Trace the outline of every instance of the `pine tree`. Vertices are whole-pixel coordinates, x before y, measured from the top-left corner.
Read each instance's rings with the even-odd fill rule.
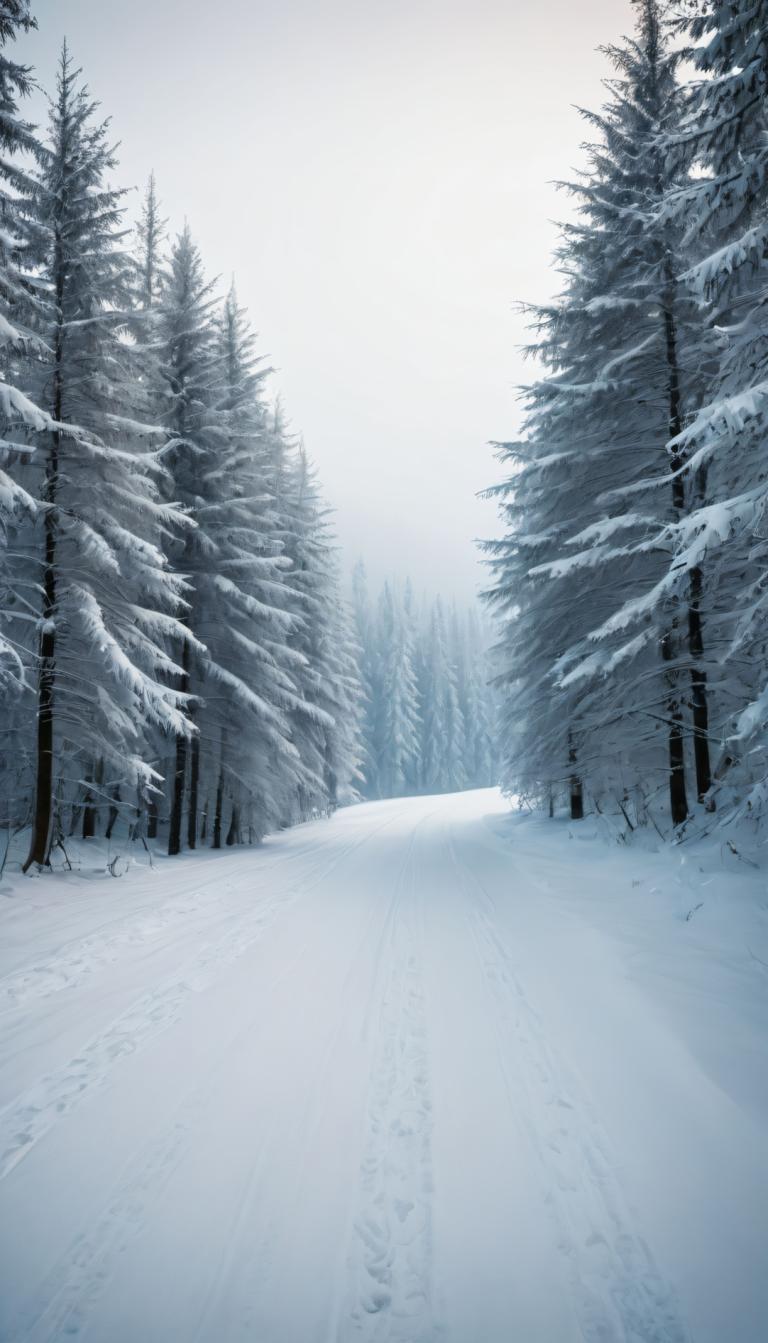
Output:
[[[727,712],[719,728],[726,745],[716,771],[720,787],[736,765],[736,794],[745,786],[747,805],[764,809],[768,802],[768,684],[762,669],[768,644],[768,546],[763,538],[768,502],[763,449],[768,425],[768,117],[768,5],[765,0],[700,0],[687,20],[695,64],[703,77],[691,82],[684,125],[667,139],[668,152],[696,170],[690,180],[667,197],[667,217],[683,226],[695,259],[683,276],[721,339],[716,372],[695,415],[676,436],[673,446],[687,487],[698,505],[676,531],[666,584],[676,590],[689,576],[694,590],[704,565],[717,577],[718,629]]]
[[[24,646],[9,635],[8,623],[23,603],[6,553],[13,543],[17,525],[34,516],[38,504],[18,480],[18,463],[28,461],[34,449],[29,436],[49,430],[52,421],[45,409],[34,404],[18,383],[18,362],[42,354],[42,345],[34,327],[42,305],[33,273],[40,260],[43,243],[33,207],[34,184],[18,160],[21,153],[38,160],[42,149],[33,128],[19,116],[19,102],[29,94],[33,83],[30,69],[8,58],[6,45],[35,25],[26,0],[7,0],[0,10],[0,264],[0,692],[9,695],[26,687],[28,669]]]
[[[270,371],[255,354],[255,339],[232,286],[217,322],[221,388],[216,405],[225,430],[203,484],[206,502],[200,514],[212,547],[209,598],[202,604],[197,628],[207,647],[199,722],[201,750],[200,783],[205,799],[213,798],[212,843],[219,848],[224,833],[223,806],[227,798],[232,809],[227,834],[233,842],[242,833],[259,838],[285,815],[286,796],[294,796],[302,777],[298,750],[292,740],[290,717],[299,700],[295,681],[300,662],[290,644],[299,622],[293,611],[295,596],[282,523],[271,486],[272,448],[263,384]]]
[[[357,668],[361,694],[361,767],[364,775],[363,788],[366,797],[371,798],[379,795],[378,766],[375,739],[375,727],[380,695],[380,660],[377,654],[376,633],[367,582],[367,577],[364,562],[358,561],[354,568],[352,578],[352,614],[357,651]]]
[[[589,170],[573,188],[581,218],[566,229],[559,257],[568,276],[561,302],[535,314],[541,335],[536,351],[551,375],[529,391],[528,439],[508,452],[524,464],[509,484],[509,519],[517,533],[495,549],[496,599],[510,614],[507,682],[515,699],[509,715],[509,759],[523,762],[512,785],[545,797],[567,787],[573,816],[583,814],[585,782],[594,795],[618,797],[667,770],[672,821],[677,825],[688,817],[684,741],[693,735],[698,795],[705,797],[710,783],[707,683],[703,663],[702,575],[694,575],[689,589],[659,596],[666,543],[659,534],[675,530],[692,506],[680,478],[681,461],[670,443],[700,396],[708,351],[700,315],[679,282],[681,233],[664,215],[665,196],[674,184],[659,138],[678,115],[677,56],[664,43],[656,0],[638,0],[637,35],[606,51],[617,71],[607,104],[600,114],[584,113],[600,138],[589,149]],[[685,674],[692,689],[692,734],[686,724]],[[659,754],[657,724],[666,734],[666,763]],[[641,621],[640,629],[627,639],[626,626]]]
[[[171,556],[176,569],[185,582],[184,628],[175,656],[179,667],[178,690],[189,704],[195,734],[177,733],[173,768],[168,849],[171,856],[181,851],[183,818],[187,809],[187,840],[194,848],[198,823],[199,731],[196,719],[207,650],[197,633],[206,596],[212,604],[214,595],[207,587],[211,578],[215,548],[199,515],[208,502],[201,490],[208,473],[215,468],[223,425],[214,410],[221,383],[220,357],[216,349],[214,311],[216,300],[212,283],[205,279],[201,258],[187,224],[172,247],[168,277],[163,289],[157,325],[160,348],[160,373],[163,380],[163,419],[169,434],[161,452],[172,478],[174,496],[195,524],[171,540]]]
[[[302,446],[291,445],[278,412],[274,433],[275,457],[275,499],[282,521],[285,553],[291,563],[290,577],[297,625],[290,644],[298,656],[295,674],[297,694],[291,711],[292,735],[303,769],[289,820],[302,819],[334,807],[339,796],[349,798],[361,777],[357,726],[362,698],[348,616],[340,605],[335,548],[327,509],[320,496],[315,473]]]
[[[422,785],[425,791],[437,793],[460,790],[466,786],[462,748],[464,726],[458,698],[456,670],[450,656],[443,604],[439,597],[432,606],[425,660],[426,674],[422,689],[421,714],[424,726],[422,752]]]
[[[377,764],[382,797],[401,796],[409,790],[417,771],[419,728],[419,714],[417,702],[417,687],[405,608],[401,596],[389,583],[385,583],[379,603],[379,644],[381,659],[381,695],[377,739]]]
[[[144,758],[144,730],[147,724],[182,733],[186,730],[184,699],[157,677],[173,668],[162,643],[175,629],[180,585],[169,573],[156,541],[157,531],[178,521],[159,501],[156,480],[159,467],[146,435],[125,409],[131,407],[131,353],[126,340],[128,291],[127,263],[115,240],[121,217],[121,195],[103,184],[115,162],[104,123],[95,121],[95,107],[63,48],[50,122],[50,145],[43,156],[38,185],[39,217],[48,237],[44,273],[54,299],[43,330],[50,357],[40,376],[40,391],[49,388],[52,422],[46,449],[36,453],[37,495],[43,502],[34,539],[42,593],[39,630],[34,823],[27,866],[47,862],[53,835],[54,793],[90,779],[89,792],[106,764],[113,798],[121,781],[139,789],[153,786],[154,772]],[[82,426],[66,436],[59,425]]]

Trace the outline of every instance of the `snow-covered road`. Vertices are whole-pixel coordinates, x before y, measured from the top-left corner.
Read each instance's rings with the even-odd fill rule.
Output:
[[[0,913],[0,1339],[39,1342],[77,1337],[100,1343],[545,1343],[758,1343],[768,1337],[768,1097],[765,1062],[768,986],[764,901],[756,877],[710,874],[670,856],[613,851],[559,827],[510,823],[502,799],[488,792],[364,805],[268,841],[263,848],[156,864],[117,881],[81,875],[8,884]]]

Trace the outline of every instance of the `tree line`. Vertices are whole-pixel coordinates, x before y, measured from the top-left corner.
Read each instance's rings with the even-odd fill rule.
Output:
[[[20,108],[34,84],[31,70],[9,58],[9,42],[35,24],[25,0],[5,0],[0,9],[0,601],[0,808],[4,825],[31,828],[26,867],[45,864],[68,834],[110,833],[119,819],[145,839],[167,834],[169,852],[254,838],[353,798],[359,777],[360,686],[347,609],[342,601],[328,513],[307,455],[264,390],[268,372],[234,288],[222,297],[209,278],[188,225],[170,239],[151,177],[136,229],[127,227],[124,191],[110,184],[117,165],[106,124],[64,47],[45,136],[25,121]]]
[[[428,603],[416,601],[411,583],[385,582],[376,600],[370,597],[364,565],[358,564],[353,575],[353,613],[363,695],[362,740],[363,795],[372,798],[449,792],[496,785],[498,778],[496,751],[497,696],[491,685],[490,634],[474,609],[459,613],[455,607],[447,611],[441,597]]]
[[[673,828],[708,810],[724,818],[764,815],[768,801],[768,115],[768,4],[763,0],[635,0],[635,32],[603,52],[610,71],[603,106],[582,112],[588,136],[585,167],[564,187],[575,203],[573,218],[563,227],[555,259],[564,287],[553,303],[527,308],[536,376],[524,391],[525,421],[520,440],[498,448],[509,472],[498,492],[505,525],[503,538],[487,546],[494,575],[488,598],[501,619],[502,768],[507,788],[553,810],[563,803],[574,818],[609,806],[634,826],[663,805]]]

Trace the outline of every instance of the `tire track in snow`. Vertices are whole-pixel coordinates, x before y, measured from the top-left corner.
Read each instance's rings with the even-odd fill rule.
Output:
[[[431,1316],[432,1220],[431,1106],[425,1000],[418,954],[414,852],[419,826],[414,829],[382,942],[381,958],[385,967],[366,1117],[366,1137],[360,1176],[359,1201],[348,1262],[349,1293],[346,1311],[336,1328],[337,1343],[360,1339],[372,1343],[433,1343],[436,1336]]]
[[[88,1327],[89,1319],[110,1278],[115,1261],[142,1232],[149,1208],[160,1202],[166,1186],[187,1153],[195,1120],[210,1098],[213,1075],[225,1065],[226,1054],[219,1057],[176,1108],[161,1134],[140,1147],[126,1164],[107,1201],[82,1233],[77,1235],[35,1293],[35,1305],[22,1311],[2,1337],[6,1343],[56,1343],[63,1338],[76,1337]],[[294,973],[307,949],[303,946],[271,985],[272,990]],[[239,1026],[229,1045],[229,1053],[255,1028],[253,1017]]]
[[[495,927],[495,904],[479,879],[457,852],[448,822],[448,844],[466,906],[465,913],[493,1005],[493,1017],[498,1034],[499,1058],[513,1111],[522,1123],[540,1162],[546,1185],[545,1199],[555,1227],[558,1247],[566,1262],[577,1318],[586,1343],[691,1343],[672,1288],[663,1279],[627,1205],[606,1136],[590,1103],[546,1036],[544,1025],[530,1002]]]
[[[250,1222],[259,1197],[259,1178],[267,1167],[269,1144],[265,1143],[244,1184],[232,1230],[223,1248],[218,1268],[201,1309],[198,1327],[188,1343],[202,1343],[205,1338],[214,1337],[217,1314],[225,1295],[243,1301],[237,1312],[239,1332],[245,1338],[256,1338],[258,1302],[278,1258],[280,1238],[285,1229],[287,1188],[280,1206],[274,1209],[260,1229],[258,1237],[237,1270],[242,1290],[238,1291],[230,1275],[240,1237]],[[328,1098],[322,1087],[347,1026],[347,1005],[355,1000],[352,988],[356,977],[365,973],[369,960],[365,951],[374,934],[376,945],[372,963],[378,964],[382,945],[385,941],[405,863],[396,878],[395,890],[383,919],[373,903],[358,945],[350,961],[339,996],[340,1010],[336,1026],[314,1064],[312,1081],[302,1107],[291,1117],[289,1129],[294,1157],[294,1175],[296,1186],[295,1216],[301,1216],[302,1171],[308,1158],[307,1136],[318,1120]],[[372,1001],[375,994],[376,976],[372,974],[368,991]],[[286,1123],[281,1116],[280,1135],[285,1139]]]
[[[235,921],[221,939],[204,946],[173,976],[140,997],[84,1046],[77,1056],[45,1076],[0,1111],[0,1181],[6,1178],[56,1124],[106,1081],[119,1062],[174,1025],[180,1017],[188,999],[212,986],[219,974],[257,943],[280,915],[324,881],[343,860],[399,818],[399,812],[341,850],[335,850],[330,862],[309,880],[301,878],[280,895],[235,916]]]
[[[222,893],[222,874],[218,873],[203,881],[195,880],[192,892],[185,891],[161,902],[154,908],[134,910],[91,931],[86,937],[72,939],[39,961],[19,968],[0,978],[0,1013],[4,1014],[61,991],[75,989],[95,972],[115,963],[124,950],[154,942],[166,931],[188,930],[185,920],[199,912],[203,915],[203,922],[195,924],[193,931],[199,932],[209,925],[213,926],[226,910],[227,890],[231,890],[231,882]],[[325,847],[324,840],[285,857],[289,863],[309,858]],[[256,869],[259,878],[265,876],[284,860],[277,859]]]

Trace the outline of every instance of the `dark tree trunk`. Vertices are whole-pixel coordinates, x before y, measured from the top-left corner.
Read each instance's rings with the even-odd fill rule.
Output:
[[[239,842],[239,810],[237,806],[233,806],[230,825],[226,840],[226,845],[231,847]]]
[[[113,792],[113,799],[109,808],[107,824],[105,832],[105,837],[107,840],[111,839],[114,827],[119,815],[119,804],[121,797],[119,785]]]
[[[711,787],[712,781],[709,742],[709,723],[706,673],[703,668],[703,632],[700,606],[703,593],[703,575],[700,567],[696,566],[691,572],[690,602],[688,612],[689,646],[692,660],[691,675],[692,710],[694,732],[694,755],[696,772],[697,794],[699,802],[703,802]],[[707,804],[714,809],[714,803]]]
[[[170,819],[168,849],[169,856],[175,856],[181,852],[181,838],[188,750],[188,738],[180,733],[176,739],[175,765],[174,769],[172,802]],[[185,638],[182,649],[181,666],[182,664],[181,691],[186,694],[189,690],[189,676],[190,654],[189,641]]]
[[[213,828],[212,849],[221,849],[222,833],[222,816],[224,784],[224,774],[222,768],[219,773],[216,795]]]
[[[694,755],[698,797],[701,802],[711,785],[708,706],[706,674],[702,667],[703,653],[703,628],[701,614],[701,600],[703,592],[703,573],[698,565],[691,573],[688,610],[688,649],[690,657],[691,701],[694,736]],[[681,707],[676,687],[677,675],[673,673],[669,683],[673,691],[668,707],[670,734],[669,742],[671,807],[673,824],[680,824],[688,815],[684,773],[684,731]],[[675,282],[670,261],[667,265],[667,290],[664,302],[664,316],[666,355],[669,377],[669,429],[671,438],[676,439],[683,429],[682,404],[674,306]],[[672,485],[672,503],[674,517],[679,520],[686,508],[685,487],[682,474],[674,474]],[[673,448],[669,462],[673,473],[680,473],[684,465],[684,459],[680,451]],[[674,658],[674,638],[670,634],[662,642],[662,654],[667,662]]]
[[[94,838],[96,832],[96,825],[98,810],[98,803],[92,790],[88,787],[85,798],[82,817],[82,839]],[[93,782],[99,789],[103,781],[103,763],[100,759],[93,765],[89,782]]]
[[[201,811],[200,836],[200,841],[201,845],[205,843],[207,838],[210,800],[207,795]]]
[[[159,812],[157,796],[154,792],[149,795],[147,806],[147,838],[152,840],[157,839]]]
[[[42,620],[39,648],[35,801],[30,850],[23,867],[24,872],[34,863],[41,865],[49,862],[53,806],[54,762],[53,758],[56,636],[55,625],[56,593],[57,529],[55,506],[57,493],[61,441],[59,433],[55,431],[51,437],[51,448],[47,463],[42,498],[47,505],[44,518],[44,551]],[[64,294],[64,270],[61,238],[57,233],[54,253],[56,301],[59,315],[55,336],[53,390],[53,416],[58,423],[63,419],[62,359],[63,355],[63,328],[61,318]]]
[[[583,788],[582,780],[575,768],[577,761],[577,754],[575,746],[569,735],[569,765],[573,768],[569,781],[570,805],[571,820],[582,820],[584,815]]]
[[[199,794],[200,757],[200,747],[199,736],[195,735],[190,742],[190,779],[187,836],[188,848],[193,851],[196,847],[197,837]]]
[[[670,809],[672,822],[676,826],[683,823],[688,817],[688,808],[685,775],[684,744],[684,726],[678,687],[678,672],[671,671],[666,675],[669,694],[667,702],[667,717],[669,728],[668,748],[669,766]],[[675,654],[673,633],[668,633],[662,640],[662,656],[665,662],[673,662]]]

